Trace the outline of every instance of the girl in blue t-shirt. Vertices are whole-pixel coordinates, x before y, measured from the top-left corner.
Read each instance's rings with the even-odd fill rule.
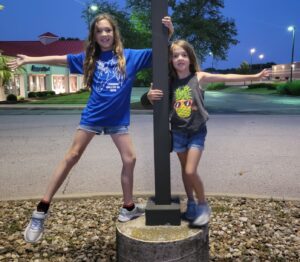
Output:
[[[48,185],[46,192],[33,213],[30,221],[24,233],[25,241],[30,242],[37,242],[42,236],[44,228],[44,222],[47,216],[50,203],[53,197],[69,173],[71,169],[78,161],[89,143],[95,135],[103,133],[110,135],[120,154],[123,164],[121,175],[121,180],[124,204],[119,213],[118,221],[125,222],[144,213],[144,207],[133,202],[133,174],[136,158],[131,138],[128,132],[130,109],[130,96],[132,86],[136,73],[142,69],[150,67],[152,62],[152,49],[137,50],[129,49],[124,49],[116,22],[109,14],[101,14],[95,18],[91,26],[85,53],[54,56],[32,57],[21,55],[7,65],[13,70],[24,64],[65,64],[69,66],[70,72],[84,75],[84,85],[92,90],[86,106],[82,113],[81,120],[70,148],[54,172]],[[162,22],[169,30],[169,34],[173,34],[173,26],[170,17],[163,17]]]
[[[197,226],[203,226],[209,222],[210,214],[210,208],[205,198],[203,183],[197,171],[198,166],[204,149],[204,144],[207,132],[206,123],[208,119],[208,115],[204,107],[204,90],[200,87],[204,84],[212,82],[224,82],[243,81],[258,80],[269,75],[268,71],[264,70],[257,74],[249,75],[227,74],[212,74],[200,71],[194,49],[189,43],[183,40],[177,40],[171,44],[170,49],[169,63],[170,75],[170,92],[172,95],[172,102],[170,116],[171,127],[173,135],[173,151],[177,153],[181,165],[183,182],[188,199],[187,205],[187,209],[184,215],[186,219],[191,221],[192,225]],[[163,92],[159,89],[150,88],[147,96],[151,103],[162,98]],[[197,203],[194,199],[194,192],[196,193]]]

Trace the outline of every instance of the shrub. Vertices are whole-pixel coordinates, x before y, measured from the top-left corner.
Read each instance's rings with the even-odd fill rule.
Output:
[[[87,88],[83,88],[79,90],[76,92],[78,94],[86,92],[87,92],[91,91]]]
[[[296,96],[300,96],[300,82],[299,80],[297,81],[289,82],[288,85],[288,89],[290,94]]]
[[[248,89],[267,88],[265,89],[272,90],[276,90],[277,85],[273,83],[255,83],[257,84],[252,84],[248,85]]]
[[[28,98],[41,97],[54,96],[55,94],[55,92],[53,91],[39,91],[37,92],[29,92],[28,94]]]
[[[6,99],[7,101],[12,102],[17,102],[17,96],[13,94],[9,94]]]
[[[224,82],[221,82],[217,83],[211,83],[207,85],[206,90],[214,91],[215,90],[222,90],[226,88],[227,87]]]
[[[17,99],[19,101],[24,101],[26,99],[22,96],[18,96]]]
[[[152,70],[150,69],[145,69],[143,70],[138,72],[135,79],[134,84],[133,86],[138,87],[149,87],[152,81]]]
[[[54,96],[56,94],[55,91],[44,91],[46,94],[46,96]]]
[[[277,90],[280,94],[284,94],[296,96],[300,96],[300,81],[298,80],[299,81],[288,82],[280,84],[277,86]]]
[[[38,91],[37,93],[36,91],[36,96],[39,97],[43,97],[47,96],[46,92],[44,92]]]
[[[28,94],[28,98],[32,98],[36,97],[36,93],[34,92],[29,92]]]
[[[276,89],[279,94],[288,94],[288,92],[287,88],[286,83],[282,83],[278,85],[277,85]]]

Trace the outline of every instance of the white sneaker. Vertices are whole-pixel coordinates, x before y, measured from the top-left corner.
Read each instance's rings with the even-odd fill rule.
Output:
[[[44,224],[46,217],[47,219],[48,213],[34,211],[33,213],[30,221],[24,232],[24,237],[25,241],[30,243],[34,243],[40,240],[43,234],[44,228]]]
[[[129,211],[125,208],[120,208],[120,212],[118,217],[118,221],[122,222],[126,222],[133,219],[143,215],[145,214],[145,205],[139,204],[135,204],[135,208],[133,210]]]
[[[192,223],[193,226],[202,226],[206,225],[209,221],[210,220],[211,210],[208,204],[206,202],[205,204],[197,205],[196,210],[196,217]]]

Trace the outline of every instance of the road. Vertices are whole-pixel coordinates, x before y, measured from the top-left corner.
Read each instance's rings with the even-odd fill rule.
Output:
[[[206,148],[198,170],[204,182],[207,194],[258,196],[291,199],[300,199],[300,163],[299,159],[300,151],[300,115],[295,115],[211,114],[208,124],[208,134]],[[38,114],[39,110],[6,110],[0,112],[0,143],[1,147],[0,164],[0,200],[28,198],[40,198],[44,192],[47,182],[55,167],[63,156],[70,144],[80,117],[79,110],[44,110],[43,114]],[[71,172],[69,177],[56,196],[79,196],[89,194],[121,193],[120,178],[121,160],[109,137],[97,135],[91,143],[80,161]],[[135,170],[135,193],[154,193],[153,146],[152,114],[132,114],[132,123],[130,129],[137,152],[137,162]],[[173,194],[184,192],[182,184],[179,164],[174,152],[171,156],[171,185]]]

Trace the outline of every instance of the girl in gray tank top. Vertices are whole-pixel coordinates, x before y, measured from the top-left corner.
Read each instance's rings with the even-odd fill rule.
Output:
[[[169,67],[170,69],[170,93],[172,97],[170,117],[171,127],[173,135],[173,149],[177,154],[181,164],[183,181],[187,196],[187,209],[183,216],[188,220],[190,220],[193,226],[203,226],[209,222],[211,210],[207,202],[205,197],[203,184],[197,170],[204,148],[205,137],[207,133],[206,126],[206,122],[208,119],[208,114],[204,107],[204,92],[201,86],[206,83],[215,82],[225,82],[258,80],[269,75],[268,71],[264,70],[257,74],[249,75],[227,74],[212,74],[200,71],[194,49],[189,43],[183,40],[177,40],[171,44],[170,49]],[[148,93],[147,96],[151,103],[162,98],[163,94],[161,90],[151,88]],[[194,198],[194,191],[196,195],[197,201]]]

